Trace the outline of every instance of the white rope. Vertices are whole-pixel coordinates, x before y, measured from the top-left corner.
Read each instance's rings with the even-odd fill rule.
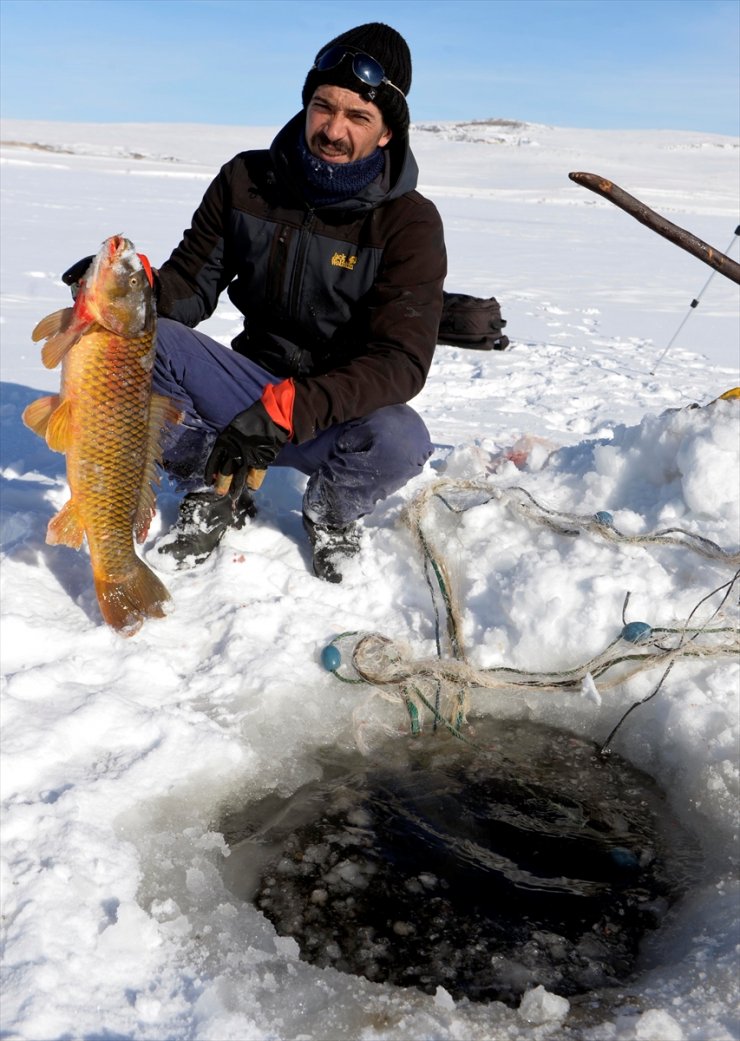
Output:
[[[571,669],[536,672],[504,666],[481,669],[470,663],[462,643],[462,615],[444,557],[434,545],[424,525],[434,499],[456,514],[491,501],[499,501],[527,520],[544,525],[561,534],[572,537],[584,531],[612,542],[677,545],[724,564],[740,566],[740,553],[730,553],[708,539],[678,527],[633,537],[617,530],[609,513],[585,516],[544,507],[524,488],[503,489],[483,480],[461,480],[442,479],[424,488],[404,510],[403,519],[416,541],[423,558],[434,608],[437,634],[437,657],[415,658],[407,647],[379,633],[342,633],[330,645],[343,651],[329,667],[344,682],[366,684],[384,699],[405,706],[411,720],[412,733],[419,733],[425,717],[461,736],[473,689],[507,692],[572,693],[595,692],[599,695],[625,683],[641,672],[661,666],[665,673],[654,692],[627,711],[609,739],[630,711],[657,693],[674,663],[683,658],[722,658],[740,655],[740,627],[730,625],[709,627],[719,616],[740,578],[739,570],[731,580],[708,594],[695,606],[685,623],[677,628],[651,627],[643,623],[627,623],[624,617],[630,595],[625,598],[622,630],[614,641],[596,656]],[[720,594],[724,594],[719,605],[701,625],[690,624],[703,603]],[[443,621],[450,653],[443,655]],[[468,499],[457,506],[453,499],[463,495]],[[471,504],[470,493],[485,497]]]

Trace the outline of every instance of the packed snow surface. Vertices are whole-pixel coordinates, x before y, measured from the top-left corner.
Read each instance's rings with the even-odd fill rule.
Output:
[[[445,221],[450,267],[447,289],[499,298],[513,346],[500,354],[439,347],[426,387],[415,401],[437,446],[425,473],[366,518],[362,552],[339,587],[312,578],[300,517],[302,476],[271,471],[259,495],[260,515],[197,570],[163,575],[173,600],[169,614],[126,641],[101,624],[86,554],[44,544],[47,522],[67,499],[63,460],[19,422],[26,403],[58,388],[59,372],[44,370],[30,332],[41,317],[69,303],[60,273],[112,234],[124,234],[157,265],[170,253],[216,169],[238,151],[270,143],[271,130],[227,127],[5,123],[2,156],[2,664],[3,668],[2,885],[4,939],[2,1025],[4,1038],[214,1039],[572,1039],[579,1041],[727,1041],[738,1037],[740,895],[736,878],[740,666],[732,657],[680,658],[655,697],[631,714],[615,737],[614,750],[659,781],[677,818],[700,842],[706,859],[703,878],[646,944],[635,980],[619,990],[572,1003],[538,985],[514,1009],[379,984],[301,962],[297,945],[227,887],[221,870],[229,851],[217,824],[230,808],[275,793],[285,797],[316,776],[318,750],[409,739],[409,716],[367,687],[342,684],[319,664],[322,647],[344,630],[374,631],[405,642],[418,658],[435,655],[435,619],[421,560],[400,512],[435,479],[487,480],[493,489],[522,488],[547,508],[584,516],[607,510],[626,535],[678,526],[736,554],[740,546],[740,411],[738,400],[713,401],[738,383],[738,295],[733,283],[567,178],[574,169],[602,174],[719,250],[729,249],[738,220],[738,141],[702,133],[587,131],[495,121],[413,127],[421,190],[436,202]],[[737,566],[682,546],[607,540],[588,530],[572,537],[526,519],[495,496],[456,517],[430,517],[462,605],[462,632],[471,664],[546,671],[576,668],[619,636],[626,593],[629,620],[678,629],[685,623],[738,626],[736,589],[714,616]],[[471,691],[474,710],[487,717],[537,720],[601,742],[628,706],[653,691],[663,671],[653,669],[607,689],[593,679],[575,693]],[[178,495],[165,481],[144,555],[157,567],[154,543],[176,516]],[[226,298],[203,328],[227,344],[240,324]],[[655,364],[699,293],[701,300],[659,366]]]

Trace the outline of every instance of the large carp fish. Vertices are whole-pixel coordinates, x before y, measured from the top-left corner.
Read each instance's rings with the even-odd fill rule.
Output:
[[[65,454],[71,498],[49,523],[45,542],[79,548],[87,538],[97,599],[105,622],[124,636],[134,635],[147,617],[162,617],[169,594],[160,579],[137,555],[133,541],[143,542],[155,511],[161,434],[167,423],[178,422],[180,415],[174,402],[152,392],[152,371],[155,353],[156,315],[149,266],[125,237],[115,235],[104,242],[82,282],[73,307],[60,310],[42,319],[31,334],[34,341],[45,339],[41,360],[48,369],[62,363],[61,393],[40,398],[25,408],[22,421],[54,450]]]

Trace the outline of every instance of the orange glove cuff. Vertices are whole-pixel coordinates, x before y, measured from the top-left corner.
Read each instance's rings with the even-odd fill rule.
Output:
[[[295,386],[292,379],[287,379],[276,385],[268,384],[264,389],[261,400],[264,407],[270,418],[275,423],[288,431],[289,438],[293,436],[293,411],[295,399]]]

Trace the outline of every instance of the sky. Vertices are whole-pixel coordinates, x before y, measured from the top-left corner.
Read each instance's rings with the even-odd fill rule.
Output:
[[[349,0],[0,0],[0,113],[4,119],[110,122],[201,123],[244,126],[281,126],[299,109],[303,81],[317,51],[338,33],[369,20],[385,21],[401,31],[411,46],[414,74],[409,101],[413,121],[507,118],[550,125],[607,129],[677,129],[736,135],[740,132],[740,5],[737,0],[380,0],[372,5]]]

